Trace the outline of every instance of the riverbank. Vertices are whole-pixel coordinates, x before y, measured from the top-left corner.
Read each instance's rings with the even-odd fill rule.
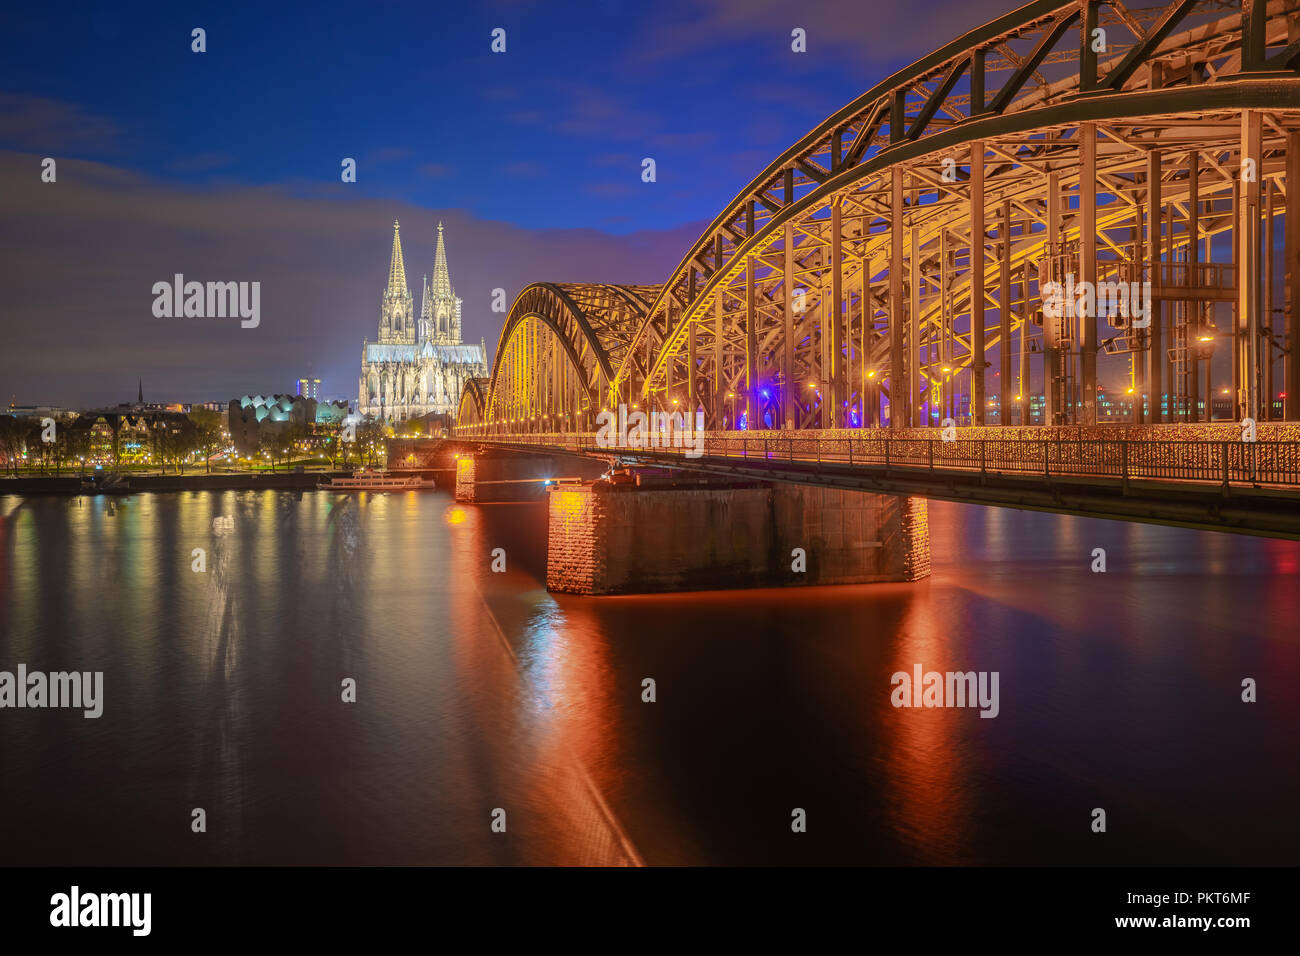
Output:
[[[347,471],[316,471],[312,472],[269,474],[263,473],[168,475],[124,475],[125,488],[110,492],[86,491],[87,494],[219,490],[309,490],[315,488],[323,477],[351,474]],[[82,480],[79,475],[66,476],[30,476],[0,479],[0,495],[75,494],[82,493]]]

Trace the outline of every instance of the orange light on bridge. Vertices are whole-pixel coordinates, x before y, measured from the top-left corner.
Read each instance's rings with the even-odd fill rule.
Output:
[[[581,514],[587,509],[591,496],[582,492],[566,490],[562,491],[552,491],[552,505],[556,512],[566,518],[574,518]]]

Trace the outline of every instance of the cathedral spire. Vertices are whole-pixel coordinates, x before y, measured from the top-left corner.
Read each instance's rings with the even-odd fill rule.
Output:
[[[435,297],[450,297],[452,292],[446,256],[443,233],[443,224],[439,221],[434,272],[431,289]]]
[[[422,301],[419,321],[417,327],[417,342],[424,342],[431,338],[431,330],[433,323],[433,308],[429,289],[428,276],[424,275],[422,279]]]
[[[406,277],[400,237],[400,223],[395,219],[394,224],[394,234],[387,291],[388,295],[405,296],[407,291]]]

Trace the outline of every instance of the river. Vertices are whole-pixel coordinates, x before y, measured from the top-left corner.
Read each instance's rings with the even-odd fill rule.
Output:
[[[545,505],[456,505],[445,493],[355,494],[226,491],[83,498],[0,498],[0,670],[103,671],[103,716],[89,720],[78,710],[0,708],[0,844],[6,865],[265,864],[1291,864],[1299,857],[1300,543],[932,502],[933,576],[920,583],[591,598],[548,594],[544,585]],[[970,708],[894,708],[891,674],[924,670],[998,672],[1000,702],[993,720]],[[1257,681],[1257,703],[1242,702],[1244,679]],[[1092,832],[1094,808],[1106,810],[1106,833]],[[1094,548],[1106,550],[1106,572],[1093,572]],[[505,549],[506,570],[492,571],[493,549]],[[642,701],[644,679],[654,680],[655,702]],[[792,832],[794,810],[803,810],[806,832]]]

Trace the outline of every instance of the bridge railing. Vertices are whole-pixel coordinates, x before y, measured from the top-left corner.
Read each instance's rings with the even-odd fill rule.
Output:
[[[991,474],[1019,474],[1049,477],[1091,477],[1127,480],[1161,480],[1300,487],[1300,442],[1146,441],[1123,439],[1028,439],[960,438],[952,441],[881,435],[847,438],[746,436],[728,432],[704,434],[699,456],[694,448],[669,441],[640,447],[599,444],[594,433],[500,435],[471,440],[561,448],[589,453],[675,460],[731,458],[784,462],[799,466],[848,465],[903,471],[974,471]]]

